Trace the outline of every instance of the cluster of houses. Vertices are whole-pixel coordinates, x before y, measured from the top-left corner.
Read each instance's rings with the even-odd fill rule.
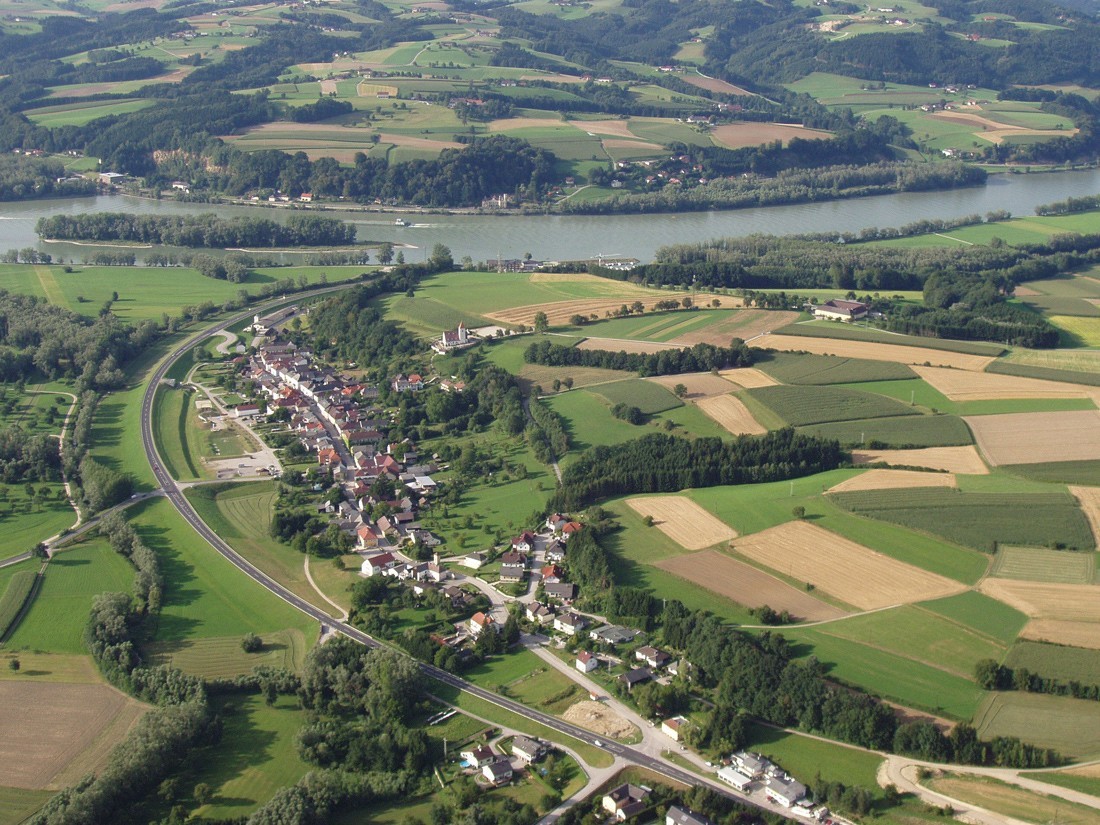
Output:
[[[487,784],[495,787],[507,784],[512,781],[515,774],[514,762],[518,762],[523,767],[527,767],[541,759],[550,750],[543,742],[517,734],[511,742],[512,759],[505,754],[498,753],[488,744],[474,746],[460,752],[464,765],[473,773],[479,774]]]
[[[755,785],[762,786],[768,799],[777,804],[812,818],[823,819],[828,815],[828,810],[822,807],[815,808],[812,802],[807,799],[807,787],[762,756],[743,751],[732,754],[728,764],[719,769],[717,775],[720,780],[740,791],[745,792]]]
[[[636,817],[650,810],[650,804],[647,800],[652,792],[649,787],[626,783],[609,790],[601,799],[601,808],[613,821],[620,822]],[[709,818],[678,805],[672,805],[666,810],[665,825],[715,825]]]

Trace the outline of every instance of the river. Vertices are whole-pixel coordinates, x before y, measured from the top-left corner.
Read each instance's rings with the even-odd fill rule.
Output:
[[[437,242],[449,246],[456,260],[468,255],[476,261],[521,257],[528,252],[540,260],[580,259],[601,256],[635,257],[650,262],[659,246],[758,233],[856,232],[869,227],[896,227],[922,219],[949,218],[1004,209],[1016,216],[1033,215],[1035,205],[1100,193],[1100,169],[1052,174],[1003,174],[991,176],[986,186],[940,192],[908,193],[817,203],[737,210],[651,215],[586,216],[514,216],[405,214],[411,226],[395,226],[393,214],[330,210],[323,213],[357,224],[360,241],[388,241],[409,247],[406,256],[411,262],[423,259]],[[263,215],[280,221],[290,214],[288,210],[157,201],[122,195],[0,204],[0,250],[35,246],[57,257],[79,260],[91,248],[70,243],[41,243],[33,231],[37,218],[62,213],[121,211],[145,214],[196,214],[213,211],[222,216]]]

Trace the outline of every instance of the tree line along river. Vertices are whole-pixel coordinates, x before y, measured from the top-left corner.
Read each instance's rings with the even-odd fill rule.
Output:
[[[788,234],[830,232],[857,232],[868,227],[896,227],[924,219],[945,219],[1006,209],[1015,216],[1032,216],[1036,205],[1100,193],[1100,169],[1057,173],[992,175],[986,186],[946,191],[894,194],[856,199],[748,209],[670,214],[597,216],[433,214],[401,213],[408,226],[396,225],[394,213],[325,209],[323,214],[355,223],[360,241],[389,242],[407,247],[406,256],[411,262],[425,258],[435,243],[447,244],[457,260],[467,255],[476,261],[521,257],[529,251],[538,260],[586,259],[599,256],[634,257],[648,263],[661,246],[754,234]],[[44,243],[37,238],[33,227],[41,216],[93,212],[128,212],[159,215],[215,213],[222,217],[263,215],[278,221],[291,213],[288,209],[189,203],[115,195],[0,204],[0,250],[35,246],[57,258],[79,259],[97,247],[67,243]],[[285,260],[292,263],[296,255],[286,255]],[[134,249],[140,261],[143,250]]]

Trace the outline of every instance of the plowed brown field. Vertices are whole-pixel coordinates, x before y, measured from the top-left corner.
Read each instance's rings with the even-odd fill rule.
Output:
[[[853,451],[853,463],[857,465],[882,462],[903,466],[921,467],[961,474],[988,474],[989,470],[974,446],[957,446],[914,449],[906,450],[865,450]]]
[[[650,516],[659,530],[685,549],[698,550],[736,538],[737,532],[693,501],[683,496],[654,496],[628,499],[626,503],[641,516]]]
[[[754,567],[715,550],[706,550],[701,552],[677,557],[660,562],[656,566],[684,579],[750,608],[757,608],[766,605],[777,611],[787,610],[798,621],[818,621],[843,617],[848,614],[839,608],[821,601],[802,591]]]
[[[793,521],[735,541],[732,545],[737,552],[754,561],[814,586],[844,602],[865,610],[931,599],[957,593],[966,589],[963,584],[904,563],[804,521]]]

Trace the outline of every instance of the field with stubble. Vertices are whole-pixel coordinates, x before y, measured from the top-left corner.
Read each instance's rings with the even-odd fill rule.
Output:
[[[736,538],[738,533],[694,502],[683,496],[653,496],[629,499],[625,502],[642,517],[651,516],[655,527],[681,546],[689,550],[698,550]]]
[[[937,487],[948,487],[953,488],[958,486],[954,474],[903,470],[873,469],[840,483],[826,491],[830,493],[890,489],[903,489]]]
[[[812,585],[846,603],[865,610],[937,598],[965,590],[960,583],[896,560],[804,521],[786,523],[735,541],[733,547],[736,552],[755,562]]]
[[[857,465],[883,462],[889,464],[902,466],[919,467],[959,474],[989,474],[989,470],[973,446],[959,446],[955,447],[936,447],[905,450],[853,450],[853,463]]]
[[[723,395],[700,399],[695,403],[703,412],[732,434],[737,435],[757,435],[765,433],[767,429],[758,422],[741,400],[731,395]]]
[[[1043,398],[1100,398],[1100,388],[1054,381],[992,373],[976,373],[938,367],[913,366],[913,370],[931,386],[953,401],[968,401]]]
[[[1100,459],[1100,410],[1043,413],[1022,413],[965,417],[965,421],[973,432],[978,445],[987,460],[994,465],[1010,465],[1093,460]]]

